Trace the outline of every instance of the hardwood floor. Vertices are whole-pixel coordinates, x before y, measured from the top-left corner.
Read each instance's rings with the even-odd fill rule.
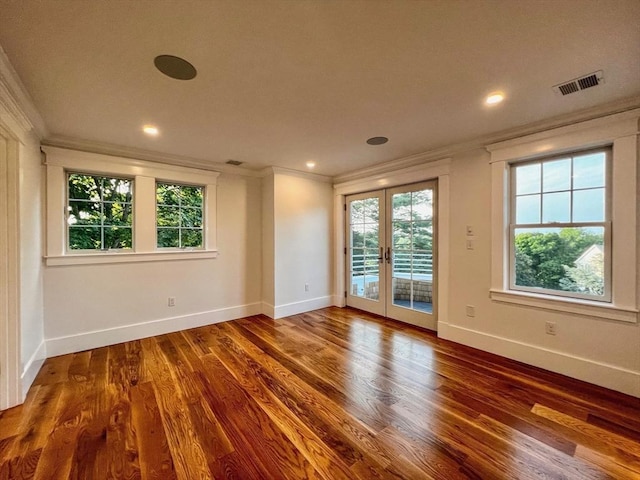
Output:
[[[561,478],[574,479],[640,479],[640,400],[442,340],[427,332],[350,309],[329,308],[276,321],[259,316],[48,359],[23,405],[0,413],[0,479],[207,479],[212,478],[259,479],[506,479]]]

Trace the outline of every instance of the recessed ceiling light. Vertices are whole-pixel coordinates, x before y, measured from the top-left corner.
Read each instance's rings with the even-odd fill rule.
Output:
[[[180,80],[190,80],[196,77],[197,72],[194,66],[183,58],[171,55],[160,55],[154,58],[154,63],[157,69],[162,73],[172,78]]]
[[[148,135],[152,136],[156,136],[160,133],[159,132],[158,128],[152,125],[144,125],[143,128],[143,132]]]
[[[307,160],[306,165],[309,169],[313,169],[316,165],[317,164],[313,161],[308,161]]]
[[[388,142],[388,138],[386,137],[378,136],[380,137],[375,137],[369,138],[366,142],[367,144],[372,145],[380,145],[384,144]]]
[[[504,100],[505,96],[502,92],[494,92],[492,93],[486,97],[485,102],[488,105],[495,105],[500,103]]]

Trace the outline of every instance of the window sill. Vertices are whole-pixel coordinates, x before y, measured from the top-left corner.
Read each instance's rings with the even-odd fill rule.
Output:
[[[45,257],[45,265],[50,266],[81,265],[114,264],[183,260],[210,259],[218,257],[218,250],[177,250],[175,251],[151,252],[121,252],[101,253],[71,254],[60,256],[53,256]]]
[[[638,310],[634,308],[620,307],[599,302],[585,300],[547,296],[525,292],[521,292],[491,289],[490,292],[490,298],[496,302],[513,304],[537,308],[559,312],[563,312],[631,323],[638,323]]]

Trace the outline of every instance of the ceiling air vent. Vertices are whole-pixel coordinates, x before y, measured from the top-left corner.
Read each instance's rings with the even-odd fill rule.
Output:
[[[243,163],[242,161],[234,160],[231,159],[226,161],[226,164],[237,166],[241,165]]]
[[[573,93],[602,84],[604,81],[603,71],[601,70],[582,77],[554,86],[553,89],[558,93],[564,96]]]

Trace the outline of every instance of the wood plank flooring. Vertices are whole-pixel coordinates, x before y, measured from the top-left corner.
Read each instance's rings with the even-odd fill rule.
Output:
[[[0,413],[0,479],[277,479],[561,479],[640,479],[640,400],[442,340],[433,334],[351,309],[328,308],[279,320],[258,316],[48,359],[23,405]]]

